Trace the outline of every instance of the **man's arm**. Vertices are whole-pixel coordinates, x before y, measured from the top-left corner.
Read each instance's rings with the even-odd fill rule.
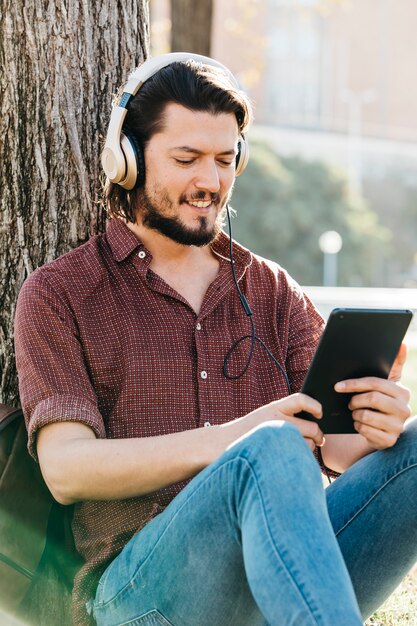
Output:
[[[316,424],[308,423],[293,417],[307,402],[311,411],[319,417],[322,409],[316,401],[297,396],[273,403],[226,425],[139,439],[106,438],[106,423],[99,409],[99,402],[87,366],[79,327],[66,288],[62,287],[61,274],[42,269],[29,276],[19,295],[15,327],[15,343],[20,385],[20,395],[28,426],[30,451],[34,456],[38,456],[45,479],[57,501],[68,504],[80,500],[101,500],[127,498],[145,494],[193,476],[218,456],[234,441],[266,420],[292,420],[297,425],[311,448],[322,442],[322,434]]]
[[[37,439],[37,452],[42,472],[48,486],[55,498],[62,504],[70,504],[76,501],[90,499],[104,500],[128,498],[155,491],[165,486],[185,479],[196,474],[209,463],[210,445],[207,427],[185,432],[146,438],[112,439],[98,439],[92,429],[79,422],[56,422],[40,428]]]
[[[322,416],[319,402],[302,394],[295,394],[286,398],[273,402],[242,417],[222,425],[147,438],[117,439],[98,439],[89,427],[79,422],[57,422],[41,427],[37,437],[37,452],[44,478],[54,497],[62,504],[69,504],[81,500],[100,500],[123,499],[142,495],[194,476],[216,458],[238,439],[265,422],[283,420],[292,422],[301,432],[311,449],[322,444],[323,435],[316,423],[299,419],[293,416],[303,409],[318,417]]]

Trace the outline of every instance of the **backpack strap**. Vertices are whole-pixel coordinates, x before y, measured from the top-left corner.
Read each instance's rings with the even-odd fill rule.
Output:
[[[21,409],[4,404],[0,403],[0,431],[7,427],[11,422],[17,419],[23,418],[23,414]]]

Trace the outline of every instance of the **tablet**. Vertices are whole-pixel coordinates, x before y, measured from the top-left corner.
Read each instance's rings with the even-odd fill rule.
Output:
[[[319,401],[323,408],[323,418],[318,420],[306,412],[300,412],[297,416],[317,422],[324,433],[331,434],[336,433],[340,434],[355,433],[352,416],[348,406],[352,394],[334,392],[334,385],[341,380],[370,376],[387,378],[413,315],[410,310],[345,309],[339,308],[332,311],[303,384],[301,391]]]

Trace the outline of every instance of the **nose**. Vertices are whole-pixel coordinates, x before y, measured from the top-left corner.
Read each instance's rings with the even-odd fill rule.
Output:
[[[198,189],[207,191],[211,193],[217,193],[220,189],[220,179],[217,164],[213,161],[202,164],[195,181],[195,184]]]

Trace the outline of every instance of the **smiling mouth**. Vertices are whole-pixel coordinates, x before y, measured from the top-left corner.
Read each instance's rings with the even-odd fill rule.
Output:
[[[191,200],[186,203],[194,207],[199,208],[208,208],[212,203],[212,201],[193,201]]]
[[[185,194],[180,198],[180,202],[188,205],[196,209],[209,209],[210,207],[219,205],[220,197],[218,193],[209,193],[201,191],[191,195],[187,197]]]

